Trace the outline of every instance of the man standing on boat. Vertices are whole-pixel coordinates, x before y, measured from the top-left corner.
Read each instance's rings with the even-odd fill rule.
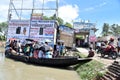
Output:
[[[45,47],[45,51],[51,50],[50,49],[50,45],[49,47],[48,42],[45,42],[44,47]]]
[[[50,47],[47,41],[46,40],[44,45],[45,51],[45,55],[44,53],[45,58],[52,58],[53,52],[52,53],[53,49],[51,46]]]
[[[60,54],[61,46],[59,41],[56,46],[57,54],[58,57]]]

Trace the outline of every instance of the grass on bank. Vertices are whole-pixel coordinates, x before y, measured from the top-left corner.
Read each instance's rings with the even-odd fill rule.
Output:
[[[78,74],[80,76],[81,80],[100,80],[98,78],[104,75],[106,71],[105,72],[104,66],[105,65],[95,60],[92,60],[86,63],[80,63],[74,66],[74,68]],[[85,57],[85,55],[81,54],[80,55],[80,56]]]

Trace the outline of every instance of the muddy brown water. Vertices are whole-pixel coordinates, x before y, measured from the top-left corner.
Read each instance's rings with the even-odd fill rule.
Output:
[[[2,53],[0,53],[0,80],[80,80],[80,78],[77,73],[73,70],[70,70],[66,68],[65,69],[59,68],[48,67],[35,65],[30,64],[26,64],[22,62],[12,60],[12,59],[5,58],[4,54]]]

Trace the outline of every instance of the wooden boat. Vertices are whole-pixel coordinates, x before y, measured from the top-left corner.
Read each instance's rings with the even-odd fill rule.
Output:
[[[39,58],[29,57],[22,55],[18,55],[12,54],[8,52],[4,54],[7,56],[5,57],[10,58],[18,61],[27,62],[25,63],[30,63],[40,65],[46,66],[61,67],[65,67],[77,64],[83,62],[81,63],[86,62],[93,60],[91,59],[93,58],[79,58],[71,56],[61,56],[53,58]]]
[[[52,66],[62,67],[69,66],[77,64],[81,62],[87,62],[93,59],[87,58],[81,59],[76,57],[68,56],[61,56],[63,57],[49,58],[40,58],[36,59],[32,57],[33,58],[29,58],[29,62],[31,63],[40,64],[38,65]]]

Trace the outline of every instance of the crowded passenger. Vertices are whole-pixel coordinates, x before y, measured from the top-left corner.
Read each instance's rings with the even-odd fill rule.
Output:
[[[93,50],[91,46],[89,49],[89,52],[87,53],[89,53],[87,57],[93,57],[95,55]]]
[[[101,42],[101,48],[106,48],[108,45],[108,41],[105,41]]]
[[[30,48],[29,44],[26,44],[23,51],[24,51],[24,55],[29,56],[30,56]]]
[[[20,40],[15,42],[17,43],[15,44],[16,48],[15,46],[17,54],[20,54],[22,52],[21,48],[21,44]]]
[[[96,46],[95,50],[98,50],[101,46],[101,42],[97,41],[99,42],[96,42]]]
[[[115,47],[114,42],[114,38],[110,38],[109,43],[108,42],[109,41],[105,41],[107,42],[106,47],[105,49],[106,51],[112,48],[113,50]]]
[[[39,50],[34,50],[33,56],[34,58],[38,58],[38,56]]]
[[[46,50],[45,52],[45,47],[43,45],[39,48],[39,52],[38,57],[41,58],[39,57],[45,58],[47,56],[45,54]]]
[[[60,42],[58,42],[56,46],[56,49],[57,55],[55,56],[59,56],[60,54]]]
[[[118,38],[117,46],[118,50],[118,54],[120,55],[120,38]]]
[[[41,50],[39,50],[38,57],[39,58],[43,58],[43,56],[44,52]]]
[[[10,47],[10,52],[15,55],[17,55],[17,52],[15,50]]]
[[[54,54],[55,52],[54,48],[53,50],[54,47],[50,46],[46,40],[45,43],[41,45],[42,44],[40,44],[36,41],[30,42],[32,41],[25,41],[24,47],[21,43],[20,40],[16,41],[18,40],[14,40],[12,41],[8,41],[11,43],[9,44],[11,47],[11,49],[13,53],[16,53],[16,55],[23,55],[36,58],[50,58],[59,56],[63,56],[64,51],[65,47],[64,43],[62,42],[63,43],[58,42],[58,44],[56,46],[56,53],[58,54]]]
[[[108,45],[112,46],[116,46],[114,44],[114,38],[110,38]]]
[[[45,47],[45,51],[49,51],[50,47],[48,44],[48,42],[45,42],[44,47]]]
[[[50,49],[45,53],[46,55],[45,59],[46,58],[52,58],[53,52],[53,48],[51,46]]]
[[[64,51],[65,47],[64,43],[61,43],[60,48],[60,55],[64,55]]]
[[[93,42],[90,42],[90,46],[88,47],[91,47],[93,50],[94,46]]]

